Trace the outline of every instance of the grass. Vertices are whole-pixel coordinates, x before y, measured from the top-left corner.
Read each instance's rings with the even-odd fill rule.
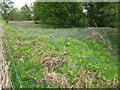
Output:
[[[36,25],[32,23],[19,23],[15,24],[7,24],[3,27],[5,27],[4,34],[5,35],[4,42],[4,48],[6,52],[5,55],[6,53],[7,60],[11,62],[10,65],[10,69],[12,81],[12,84],[14,88],[20,88],[21,86],[24,88],[66,88],[64,87],[71,88],[98,88],[105,87],[103,88],[117,87],[118,81],[118,74],[117,45],[117,29],[109,28],[64,28],[56,29],[58,28],[54,26],[56,25],[49,24],[45,24],[41,23]]]

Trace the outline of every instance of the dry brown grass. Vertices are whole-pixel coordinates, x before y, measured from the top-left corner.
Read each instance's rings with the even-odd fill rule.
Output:
[[[108,88],[109,85],[109,88],[117,88],[118,86],[118,82],[116,81],[109,80],[102,76],[101,73],[102,72],[91,72],[87,70],[80,70],[74,77],[76,80],[77,81],[72,84],[70,84],[69,79],[64,75],[60,75],[62,74],[52,71],[53,72],[49,72],[48,73],[47,68],[44,73],[45,77],[46,78],[40,79],[35,77],[31,75],[27,76],[25,76],[33,79],[37,81],[47,82],[46,81],[47,78],[47,81],[52,88],[58,87],[56,86],[58,85],[64,88],[66,87],[69,88]]]
[[[91,72],[88,70],[81,70],[76,74],[79,75],[74,77],[78,80],[77,81],[74,85],[73,84],[71,88],[95,88],[93,87],[102,88],[108,88],[109,85],[110,87],[111,88],[118,87],[117,84],[118,86],[118,82],[117,81],[113,81],[105,78],[105,77],[101,75],[101,72],[96,71],[98,72]]]
[[[92,36],[93,37],[97,40],[104,44],[108,46],[108,48],[111,52],[115,53],[112,47],[112,45],[109,41],[108,43],[108,40],[104,39],[106,38],[104,37],[97,32],[98,31],[93,31]]]

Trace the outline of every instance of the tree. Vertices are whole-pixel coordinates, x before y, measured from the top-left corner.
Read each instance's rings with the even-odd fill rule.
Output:
[[[10,17],[10,12],[13,8],[13,4],[15,4],[10,0],[3,0],[2,4],[1,2],[2,6],[2,16],[6,21],[8,24],[8,20],[10,19],[9,15]]]
[[[41,20],[47,22],[45,21],[49,22],[60,23],[64,25],[65,26],[79,25],[80,23],[80,21],[83,15],[87,15],[83,13],[83,11],[84,3],[74,2],[75,3],[67,2],[46,2],[48,3],[44,2],[37,2],[35,3],[34,4],[34,19],[37,20]]]
[[[86,2],[86,7],[85,7],[87,10],[87,15],[90,27],[91,26],[97,26],[100,27],[107,26],[118,27],[116,26],[117,22],[118,12],[117,14],[118,8],[117,10],[118,6],[118,3],[115,3],[111,2],[113,3],[109,2],[88,2],[87,4]]]
[[[27,6],[27,4],[25,5],[21,8],[21,15],[24,15],[21,17],[25,20],[32,20],[32,14],[31,16],[32,13],[30,7]]]

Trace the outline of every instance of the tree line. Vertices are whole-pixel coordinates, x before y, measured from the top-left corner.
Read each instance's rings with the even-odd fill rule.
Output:
[[[0,4],[2,7],[0,11],[4,20],[9,21],[18,21],[29,20],[33,20],[32,15],[32,6],[29,6],[26,4],[22,7],[20,9],[16,8],[14,8],[14,2],[13,2],[10,0],[3,0]]]
[[[2,12],[3,18],[6,20],[40,20],[44,22],[50,22],[58,24],[62,24],[64,27],[79,26],[87,26],[96,27],[94,26],[103,27],[105,26],[110,27],[118,27],[118,9],[119,3],[117,2],[34,2],[32,6],[30,7],[26,5],[25,5],[19,10],[15,8],[12,7],[13,3],[7,3],[3,2],[2,7],[3,5]],[[6,1],[10,2],[12,1],[8,0]]]
[[[87,26],[95,26],[102,27],[104,26],[117,27],[118,23],[117,21],[118,19],[118,3],[116,2],[83,2],[52,2],[35,2],[34,5],[34,19],[37,20],[42,20],[48,22],[61,23],[68,26],[74,25]],[[87,10],[86,11],[86,12],[83,11]]]

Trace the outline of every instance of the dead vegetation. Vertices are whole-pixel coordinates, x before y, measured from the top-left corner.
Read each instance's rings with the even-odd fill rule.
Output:
[[[76,74],[74,77],[75,78],[75,82],[72,84],[69,83],[69,79],[64,75],[60,75],[59,73],[52,71],[53,72],[48,72],[46,69],[44,73],[46,77],[42,79],[37,78],[31,75],[28,75],[25,77],[30,78],[31,78],[38,82],[38,83],[45,82],[49,83],[51,86],[52,87],[56,88],[54,87],[56,86],[57,88],[57,85],[59,85],[63,87],[63,88],[67,87],[68,88],[96,88],[94,87],[101,88],[106,88],[108,87],[113,88],[117,88],[118,86],[118,82],[116,81],[112,81],[108,79],[106,79],[103,75],[102,77],[101,72],[91,72],[87,70],[83,70],[85,69],[81,70],[77,73]]]
[[[92,37],[104,44],[108,46],[108,48],[111,52],[115,53],[115,52],[112,47],[112,45],[109,41],[104,38],[106,37],[104,37],[98,33],[98,32],[94,30],[92,34]]]
[[[105,86],[112,86],[109,88],[112,88],[117,87],[118,83],[117,81],[113,81],[106,79],[103,75],[102,77],[101,72],[91,72],[88,70],[80,70],[75,77],[77,80],[77,81],[73,86],[72,84],[71,88],[95,88],[93,87],[101,88],[105,88]]]

